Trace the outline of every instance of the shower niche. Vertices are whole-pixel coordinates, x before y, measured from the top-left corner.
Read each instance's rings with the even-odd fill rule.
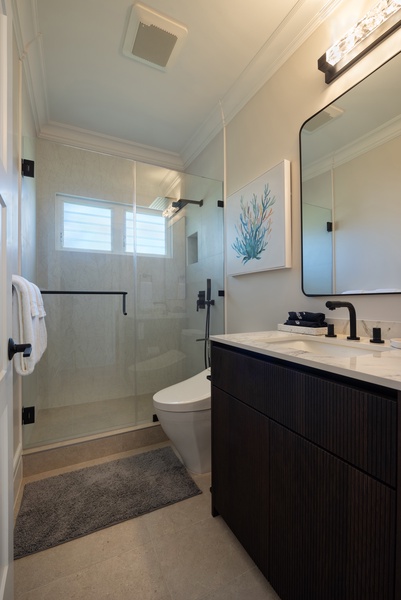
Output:
[[[198,233],[196,232],[191,235],[187,237],[187,261],[188,265],[194,264],[198,263]]]

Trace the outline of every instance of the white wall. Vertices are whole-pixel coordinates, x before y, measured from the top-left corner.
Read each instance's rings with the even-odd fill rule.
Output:
[[[286,319],[288,310],[303,310],[320,311],[325,310],[326,297],[313,298],[305,296],[301,290],[301,252],[299,131],[304,121],[320,110],[376,68],[401,48],[401,32],[396,33],[351,69],[329,85],[325,84],[323,75],[317,68],[317,60],[337,37],[366,12],[366,2],[344,3],[288,60],[226,127],[226,191],[227,197],[284,159],[291,160],[292,182],[292,268],[227,278],[226,289],[227,332],[235,332],[273,329]],[[347,298],[355,304],[358,319],[377,321],[401,321],[401,296],[354,296]],[[222,153],[221,139],[212,142],[193,163],[190,171],[208,176],[219,166],[221,177],[224,171],[221,161]],[[341,318],[348,318],[347,310],[343,309],[329,315]]]

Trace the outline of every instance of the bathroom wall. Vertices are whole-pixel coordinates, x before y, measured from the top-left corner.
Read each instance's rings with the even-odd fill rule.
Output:
[[[359,1],[351,3],[343,3],[285,63],[226,126],[226,192],[228,196],[284,159],[291,161],[292,215],[292,268],[226,278],[226,295],[227,332],[235,332],[274,329],[287,318],[287,310],[301,310],[322,311],[327,297],[309,298],[301,292],[301,245],[300,196],[299,131],[304,122],[376,68],[401,48],[401,33],[397,32],[331,85],[324,84],[324,76],[317,68],[317,60],[333,42],[363,15],[372,3]],[[355,296],[349,297],[356,307],[358,318],[369,322],[385,321],[389,323],[401,321],[401,295],[387,296]],[[214,140],[188,168],[192,173],[201,173],[206,176],[215,171],[217,163],[223,172],[221,143]],[[340,318],[348,318],[346,309],[342,309],[330,315]]]

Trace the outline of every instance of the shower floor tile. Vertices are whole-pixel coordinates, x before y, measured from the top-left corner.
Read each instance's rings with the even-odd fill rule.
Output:
[[[280,600],[274,591],[220,517],[211,518],[210,483],[210,474],[192,476],[202,490],[203,494],[128,521],[51,549],[15,561],[15,600],[44,600],[48,599],[73,600],[130,600],[135,597],[144,600],[261,600]],[[101,461],[116,459],[115,455]],[[64,470],[45,474],[49,476]],[[126,455],[143,451],[139,449]],[[82,463],[75,468],[88,465]],[[24,482],[33,480],[32,476]]]
[[[140,396],[131,396],[123,398],[52,408],[36,410],[36,420],[34,424],[24,426],[24,448],[31,448],[55,442],[78,438],[123,428],[151,423],[154,412],[152,394],[144,394]]]

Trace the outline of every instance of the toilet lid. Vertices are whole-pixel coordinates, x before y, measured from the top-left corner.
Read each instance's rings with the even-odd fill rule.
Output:
[[[211,405],[211,384],[207,377],[210,373],[210,369],[207,369],[192,377],[164,389],[156,393],[153,397],[153,404],[156,409],[173,412],[190,412],[210,409]]]

